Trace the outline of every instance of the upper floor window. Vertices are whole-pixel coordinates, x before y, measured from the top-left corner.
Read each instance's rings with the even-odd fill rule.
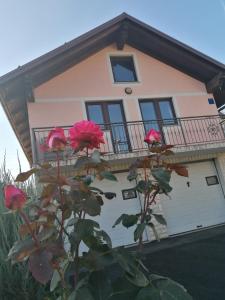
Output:
[[[120,152],[125,152],[129,151],[130,145],[129,140],[129,136],[128,131],[126,125],[126,121],[122,103],[122,101],[103,101],[99,102],[90,102],[86,103],[87,115],[88,119],[91,120],[100,125],[102,129],[108,131],[110,135],[106,136],[107,144],[110,139],[112,143],[112,147],[115,153]]]
[[[156,130],[160,130],[160,127],[164,125],[173,125],[177,123],[173,105],[172,100],[171,98],[163,98],[161,99],[151,99],[139,100],[142,117],[143,120],[145,124],[145,127],[147,131],[151,128],[153,128]]]
[[[131,56],[111,56],[110,59],[114,80],[114,82],[137,82],[137,77],[134,64],[133,57]]]

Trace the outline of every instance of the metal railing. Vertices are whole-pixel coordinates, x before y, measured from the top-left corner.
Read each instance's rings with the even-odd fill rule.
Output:
[[[104,133],[105,144],[101,144],[100,151],[109,155],[120,154],[148,149],[144,140],[146,133],[152,128],[161,132],[162,139],[162,143],[173,145],[176,147],[185,147],[198,144],[215,144],[215,148],[217,143],[225,142],[225,119],[217,115],[215,116],[205,116],[195,117],[177,118],[160,120],[138,121],[122,123],[118,123],[102,124],[100,125]],[[44,153],[41,149],[41,145],[44,143],[49,131],[53,128],[50,127],[43,128],[33,128],[33,149],[35,158],[35,162],[54,159],[54,153]],[[68,131],[71,126],[62,126],[65,130],[66,135],[68,136]],[[70,149],[67,149],[68,155],[69,156]]]

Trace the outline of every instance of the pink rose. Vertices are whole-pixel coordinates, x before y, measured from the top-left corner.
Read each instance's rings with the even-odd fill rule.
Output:
[[[58,150],[63,150],[66,144],[66,138],[64,132],[65,131],[61,128],[53,128],[49,133],[46,142],[47,146],[49,149]]]
[[[69,129],[69,132],[71,147],[76,150],[81,150],[85,148],[86,147],[90,149],[97,148],[99,148],[101,143],[105,144],[103,137],[103,132],[100,127],[100,126],[95,123],[91,121],[84,120],[79,122],[75,123],[73,127]]]
[[[147,134],[144,140],[147,144],[159,143],[161,140],[161,136],[160,132],[153,129],[150,129],[150,130]]]
[[[20,209],[23,207],[27,199],[27,197],[25,193],[20,189],[12,185],[6,185],[4,188],[5,200],[4,202],[6,207],[13,210]]]

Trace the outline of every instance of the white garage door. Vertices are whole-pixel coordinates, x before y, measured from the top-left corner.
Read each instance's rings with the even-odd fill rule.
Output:
[[[127,180],[127,173],[119,173],[115,174],[119,182],[115,182],[107,180],[98,181],[92,185],[98,187],[105,192],[114,192],[117,196],[111,200],[106,199],[104,204],[102,208],[102,212],[100,217],[95,219],[100,223],[102,229],[104,229],[108,234],[109,232],[112,239],[113,246],[128,245],[134,243],[133,234],[135,226],[130,227],[132,228],[127,229],[120,224],[113,228],[112,227],[115,222],[121,214],[135,214],[140,212],[140,202],[138,198],[135,198],[127,200],[123,200],[122,190],[130,189],[134,187],[134,183]],[[143,238],[146,239],[146,234]]]
[[[165,217],[167,221],[168,228],[168,232],[170,235],[184,232],[225,222],[225,200],[216,170],[213,161],[206,161],[202,162],[188,164],[189,178],[182,177],[174,174],[171,179],[171,186],[174,188],[170,194],[171,200],[167,197],[162,196],[162,206]],[[207,185],[207,179],[209,184],[213,185]]]

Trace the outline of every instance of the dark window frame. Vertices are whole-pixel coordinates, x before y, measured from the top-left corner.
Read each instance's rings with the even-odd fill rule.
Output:
[[[123,117],[123,123],[126,124],[126,120],[125,113],[124,109],[123,102],[122,100],[114,100],[104,101],[99,100],[101,101],[89,101],[85,102],[86,112],[88,120],[90,120],[90,116],[88,108],[88,106],[95,105],[100,105],[102,108],[102,113],[104,122],[103,126],[105,124],[111,124],[110,119],[107,107],[108,104],[119,104],[121,109],[122,119]]]
[[[137,193],[135,189],[136,188],[128,188],[130,189],[126,189],[122,190],[122,194],[123,200],[128,200],[137,198]],[[128,191],[132,191],[134,194],[134,196],[125,197],[125,192],[127,192]]]
[[[143,113],[141,107],[141,103],[153,103],[156,115],[156,120],[160,121],[162,127],[163,126],[170,126],[177,125],[177,119],[174,107],[172,98],[170,97],[165,97],[163,98],[153,98],[143,99],[139,99],[139,107],[143,121],[152,121],[150,120],[144,120],[143,115]],[[164,101],[168,101],[170,105],[171,111],[173,115],[173,118],[171,119],[163,119],[161,112],[159,103]],[[164,124],[163,120],[173,120],[173,122],[169,123],[165,122]]]
[[[113,80],[115,84],[130,83],[130,84],[137,83],[139,82],[138,77],[136,65],[135,60],[133,55],[129,55],[130,54],[126,55],[110,55],[109,58],[110,63],[111,67],[112,74],[113,76]],[[133,69],[135,80],[126,80],[120,81],[116,80],[115,71],[114,73],[112,62],[113,57],[114,58],[119,58],[117,59],[127,58],[131,58],[132,60],[133,65]]]
[[[126,118],[123,104],[123,100],[102,100],[98,101],[89,101],[85,102],[86,112],[88,121],[89,120],[91,120],[88,108],[88,106],[95,105],[99,105],[102,107],[102,111],[103,119],[104,122],[101,127],[102,130],[110,130],[112,141],[113,139],[112,127],[111,124],[114,124],[123,124],[125,131],[127,144],[128,148],[128,152],[132,151],[131,150],[131,146],[129,134],[127,126]],[[117,123],[111,123],[110,121],[109,112],[107,108],[108,103],[109,104],[118,104],[120,105],[121,113],[123,121],[122,123],[121,122]],[[114,144],[113,143],[114,152],[117,153],[117,151]]]
[[[216,175],[211,175],[213,176],[209,176],[205,177],[207,185],[208,186],[218,185],[219,183],[218,176]],[[213,179],[211,178],[215,179],[214,183],[210,183],[210,181],[208,180]]]

